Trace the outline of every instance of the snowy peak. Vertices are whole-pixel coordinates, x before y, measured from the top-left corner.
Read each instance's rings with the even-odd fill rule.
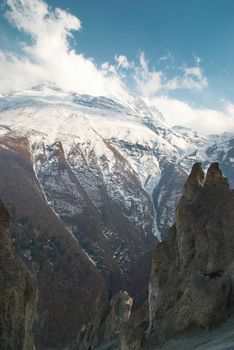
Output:
[[[0,162],[5,174],[15,175],[15,169],[21,169],[20,187],[24,196],[30,183],[35,188],[49,213],[54,214],[74,244],[78,242],[94,268],[99,270],[113,292],[118,285],[122,289],[126,289],[137,300],[141,300],[145,291],[138,287],[146,284],[150,271],[151,253],[156,243],[167,234],[168,229],[174,221],[175,207],[190,169],[195,161],[203,161],[205,169],[212,161],[219,161],[225,173],[234,185],[234,137],[230,134],[207,136],[202,136],[191,130],[178,126],[170,128],[158,111],[149,107],[140,99],[127,93],[121,101],[108,97],[100,97],[76,94],[51,87],[41,86],[34,89],[1,97],[0,103]],[[0,189],[12,187],[11,176],[6,176],[6,182]],[[25,175],[25,169],[29,169],[30,180],[25,182],[29,175]],[[12,202],[10,207],[14,207],[15,196]],[[10,164],[18,164],[15,168]],[[32,252],[27,252],[28,257]]]
[[[102,96],[98,97],[94,97],[89,95],[79,95],[75,94],[74,97],[74,102],[78,104],[78,105],[101,109],[108,110],[115,112],[122,113],[124,112],[128,114],[131,110],[125,107],[119,103],[109,98]]]
[[[137,226],[145,233],[142,200],[141,196],[136,194],[140,185],[142,193],[148,196],[149,206],[153,208],[154,223],[151,229],[155,233],[166,229],[162,229],[162,223],[167,221],[166,217],[174,218],[174,205],[180,193],[183,180],[194,162],[203,161],[206,168],[211,161],[220,161],[228,175],[233,171],[233,135],[227,134],[217,136],[202,136],[190,129],[179,126],[169,127],[160,113],[154,108],[148,107],[143,100],[127,92],[120,102],[109,97],[82,95],[63,91],[55,87],[42,85],[32,89],[2,97],[0,101],[0,130],[2,137],[10,137],[23,136],[27,138],[33,153],[34,167],[38,174],[46,169],[50,173],[55,160],[50,153],[57,143],[61,144],[66,162],[77,174],[81,182],[80,168],[91,173],[90,182],[94,175],[103,181],[109,195],[118,205],[122,206],[124,214],[130,222],[138,222]],[[133,193],[125,186],[126,180],[119,175],[120,168],[126,178],[133,182]],[[171,173],[175,174],[174,185],[168,190]],[[94,207],[100,207],[100,203],[92,199]],[[132,212],[133,200],[138,203]],[[164,213],[160,213],[159,206],[164,206]],[[99,191],[100,182],[96,187],[95,192]],[[85,183],[87,192],[90,184]],[[37,159],[43,159],[42,164]],[[175,179],[181,177],[180,182]],[[43,149],[48,151],[43,154]]]

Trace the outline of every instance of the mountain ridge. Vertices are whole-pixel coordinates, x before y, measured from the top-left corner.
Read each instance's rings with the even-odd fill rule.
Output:
[[[126,106],[111,99],[83,96],[78,97],[82,102],[78,104],[77,95],[44,87],[40,91],[38,88],[5,96],[0,99],[0,161],[4,172],[0,185],[0,195],[16,219],[14,230],[15,246],[29,265],[38,260],[34,247],[27,243],[27,238],[22,232],[22,222],[28,234],[32,226],[34,234],[40,233],[47,240],[44,230],[53,236],[55,230],[61,231],[58,242],[47,243],[45,270],[41,277],[41,295],[45,295],[47,278],[51,272],[51,243],[53,247],[57,267],[62,237],[66,237],[66,246],[70,252],[72,245],[77,245],[77,251],[68,254],[63,278],[67,278],[73,294],[78,286],[66,275],[70,267],[73,275],[76,263],[68,261],[73,259],[72,254],[78,254],[85,263],[96,283],[101,282],[96,294],[102,291],[110,296],[122,289],[127,291],[134,298],[133,309],[139,306],[146,298],[153,250],[160,240],[165,238],[168,229],[174,220],[174,208],[181,194],[182,188],[191,166],[197,159],[204,161],[206,169],[212,160],[219,161],[230,179],[230,183],[234,185],[233,165],[234,139],[232,133],[216,136],[202,136],[191,130],[175,127],[170,129],[159,112],[150,110],[148,106],[138,98],[131,97]],[[49,344],[57,347],[62,338],[69,340],[76,332],[74,309],[68,322],[68,327],[72,324],[65,337],[62,330],[62,316],[65,311],[62,307],[58,316],[60,333],[59,337],[48,334],[50,327],[55,328],[52,324],[54,309],[49,307],[46,326],[42,331],[42,339]],[[43,321],[48,304],[41,302],[39,297],[40,317]],[[41,210],[48,219],[48,227],[37,218]],[[58,271],[53,271],[56,284],[61,276]],[[20,202],[27,204],[27,213],[23,213]],[[62,302],[63,295],[58,291],[55,298]],[[43,256],[43,247],[36,242],[40,251],[39,258]],[[28,206],[33,197],[35,208]],[[81,307],[76,303],[76,308]]]

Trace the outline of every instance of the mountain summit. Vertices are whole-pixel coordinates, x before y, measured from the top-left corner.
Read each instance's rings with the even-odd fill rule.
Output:
[[[85,270],[90,274],[89,286],[92,278],[95,282],[91,290],[95,290],[95,299],[98,303],[102,292],[105,300],[107,290],[111,296],[120,290],[126,290],[134,299],[133,309],[139,306],[147,295],[147,287],[150,271],[152,252],[159,241],[163,239],[174,220],[174,208],[181,194],[184,182],[193,163],[197,160],[203,161],[206,169],[211,161],[219,161],[232,186],[234,182],[233,168],[234,160],[234,136],[230,134],[203,136],[191,130],[177,126],[169,127],[160,112],[147,106],[142,100],[130,94],[123,101],[117,101],[110,98],[81,95],[45,86],[40,86],[33,89],[4,96],[0,100],[0,196],[11,212],[14,221],[13,232],[14,242],[16,247],[28,264],[36,263],[40,272],[39,295],[39,317],[43,326],[39,331],[44,342],[52,346],[61,342],[65,344],[77,333],[76,314],[81,313],[86,320],[94,312],[86,313],[77,302],[66,311],[64,299],[69,300],[70,294],[84,296],[84,290],[79,288],[75,270],[82,260],[87,269],[77,271],[80,277]],[[62,321],[65,314],[69,315],[66,332]],[[55,299],[60,301],[59,307],[50,301]],[[62,289],[58,288],[67,279]],[[45,298],[49,286],[49,297]],[[58,314],[54,323],[54,313]],[[88,304],[90,295],[86,295]],[[68,284],[70,289],[65,290]]]

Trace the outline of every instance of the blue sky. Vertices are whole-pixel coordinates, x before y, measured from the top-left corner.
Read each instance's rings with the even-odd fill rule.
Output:
[[[194,56],[199,56],[202,61],[202,66],[209,80],[215,98],[223,97],[223,98],[233,99],[234,81],[234,0],[125,0],[111,1],[105,0],[95,1],[91,0],[79,1],[65,1],[52,1],[53,5],[69,8],[71,12],[77,15],[83,23],[83,30],[75,36],[77,46],[89,56],[94,57],[99,63],[113,58],[116,53],[125,55],[131,60],[135,60],[139,50],[144,51],[149,60],[151,65],[155,65],[161,68],[172,62],[162,62],[160,66],[157,61],[160,57],[165,55],[169,52],[174,56],[176,68],[184,63],[193,64]],[[167,73],[173,75],[173,70]],[[207,96],[203,102],[207,103]]]
[[[68,88],[87,93],[91,78],[93,82],[91,93],[112,95],[113,89],[113,96],[121,95],[120,84],[124,84],[135,93],[162,105],[163,113],[168,110],[164,108],[165,101],[181,102],[196,110],[212,110],[231,114],[234,101],[234,43],[233,39],[234,29],[234,0],[228,0],[110,0],[51,0],[46,2],[38,0],[0,0],[1,6],[0,31],[0,50],[4,56],[0,62],[0,73],[10,67],[18,77],[14,85],[20,89],[26,82],[22,83],[25,72],[32,73],[27,83],[29,85],[35,83],[41,77],[49,81],[53,80],[63,88]],[[67,65],[74,66],[77,73],[77,84],[71,84],[62,76],[57,78],[56,71],[51,75],[51,66],[58,56],[61,57],[61,66],[57,65],[58,74]],[[5,86],[11,91],[11,80],[9,76]],[[54,48],[44,42],[45,37],[54,44]],[[60,8],[64,11],[56,15],[56,8]],[[29,17],[34,19],[34,26],[30,22]],[[99,76],[104,74],[105,81]],[[51,17],[49,24],[46,17]],[[72,74],[70,69],[66,75]],[[71,38],[68,33],[74,34]],[[104,89],[105,84],[109,89]],[[66,56],[65,51],[70,53]],[[71,51],[75,53],[75,58]]]

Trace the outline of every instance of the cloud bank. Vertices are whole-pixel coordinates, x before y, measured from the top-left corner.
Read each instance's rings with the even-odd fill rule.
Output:
[[[168,92],[168,91],[181,89],[190,90],[200,91],[207,87],[208,87],[208,81],[204,74],[202,69],[199,65],[190,67],[186,66],[182,67],[181,70],[183,74],[175,77],[171,79],[166,79],[165,74],[161,71],[154,68],[150,70],[149,67],[149,63],[145,57],[144,52],[141,52],[139,58],[140,65],[136,66],[135,68],[133,77],[136,83],[136,87],[141,95],[146,97],[150,97],[154,96],[157,92]],[[171,56],[167,55],[160,58],[159,61],[171,59]]]
[[[53,83],[66,90],[73,90],[81,93],[85,93],[95,95],[111,95],[116,96],[122,92],[123,84],[121,80],[115,72],[110,76],[96,66],[91,58],[87,58],[81,53],[76,53],[70,46],[70,39],[72,36],[72,31],[77,31],[81,29],[81,23],[79,19],[65,11],[58,8],[51,10],[45,2],[41,0],[5,0],[8,9],[5,15],[8,20],[20,30],[25,32],[31,37],[32,43],[28,44],[22,43],[23,54],[19,56],[1,51],[0,54],[0,67],[1,83],[0,92],[3,93],[30,87],[45,82]],[[126,65],[121,56],[118,65]]]
[[[184,71],[184,76],[179,76],[167,81],[162,71],[150,70],[143,51],[139,56],[139,63],[129,62],[125,55],[115,55],[115,65],[105,61],[100,68],[96,66],[93,59],[87,58],[81,53],[75,52],[70,45],[72,32],[81,30],[81,23],[79,19],[66,11],[58,8],[51,10],[43,0],[4,0],[7,6],[6,17],[17,29],[26,33],[31,37],[31,44],[21,43],[23,53],[19,56],[6,52],[0,51],[0,72],[2,79],[0,93],[25,88],[45,82],[51,82],[64,89],[95,95],[121,96],[124,92],[123,70],[130,70],[136,85],[136,89],[141,96],[154,96],[156,92],[180,89],[191,89],[200,90],[208,84],[203,75],[200,67],[187,67]]]
[[[226,102],[223,112],[212,110],[194,108],[184,102],[169,98],[170,92],[176,90],[190,90],[200,92],[208,87],[208,81],[200,65],[201,61],[200,57],[194,57],[196,63],[192,66],[183,65],[175,77],[168,78],[165,71],[151,67],[143,51],[139,55],[136,62],[130,62],[124,54],[116,54],[112,63],[106,61],[98,67],[92,58],[85,57],[85,55],[74,50],[71,45],[71,39],[74,31],[79,31],[82,26],[80,19],[68,12],[59,8],[51,9],[44,0],[5,0],[6,11],[4,15],[10,23],[20,31],[25,33],[31,39],[21,43],[21,53],[17,54],[0,50],[0,74],[1,78],[0,93],[3,94],[32,87],[42,83],[47,83],[55,85],[65,90],[71,90],[78,93],[99,96],[107,96],[121,100],[127,95],[127,89],[125,81],[126,76],[134,82],[134,92],[146,99],[147,103],[155,105],[171,123],[189,126],[206,133],[213,132],[221,132],[227,130],[234,130],[234,108],[232,104]],[[174,65],[174,59],[170,52],[159,58],[158,63],[169,61]]]
[[[146,98],[147,104],[160,108],[160,112],[165,116],[168,123],[172,126],[176,125],[180,125],[191,128],[203,134],[219,134],[227,131],[230,132],[234,132],[234,104],[227,102],[225,103],[223,111],[212,109],[201,108],[191,107],[188,103],[174,99],[169,98],[165,96],[160,96],[162,97]]]

